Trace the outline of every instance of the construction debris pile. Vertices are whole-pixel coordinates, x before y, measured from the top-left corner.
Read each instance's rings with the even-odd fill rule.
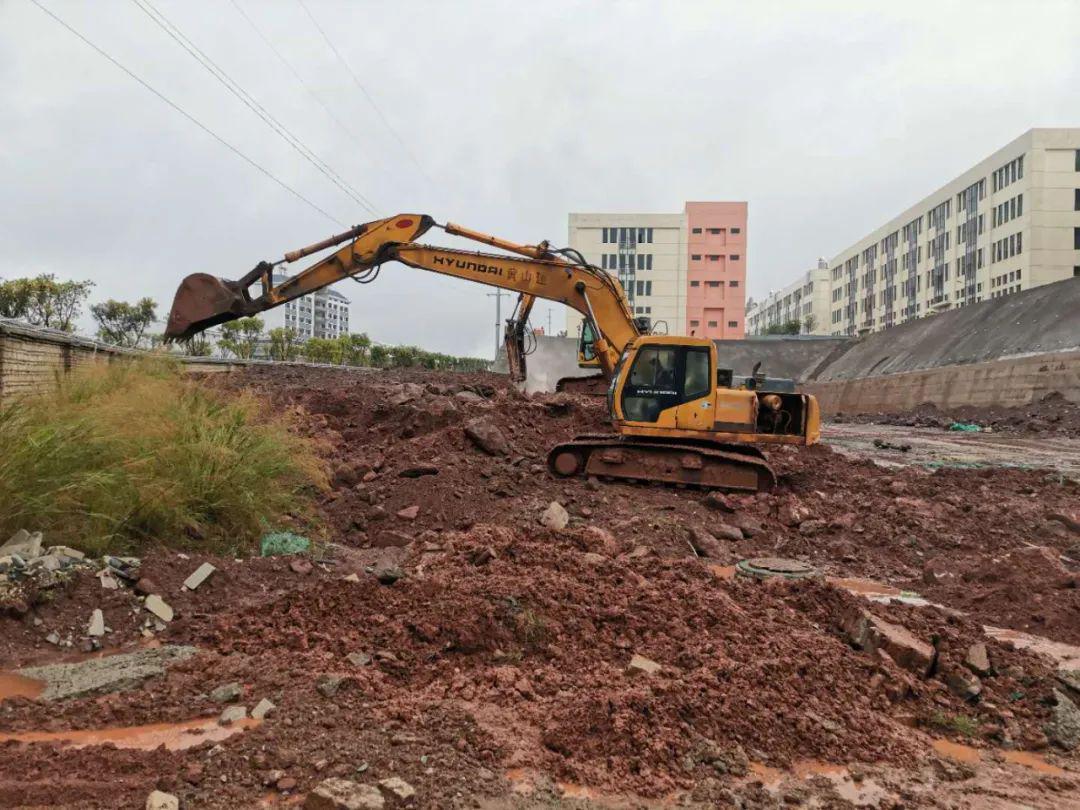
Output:
[[[525,397],[490,375],[370,374],[278,367],[255,369],[211,384],[249,388],[320,441],[333,476],[323,507],[328,535],[277,556],[228,559],[156,549],[140,559],[134,583],[103,589],[98,564],[71,565],[67,585],[0,618],[0,668],[48,690],[57,664],[75,668],[120,658],[119,670],[150,666],[154,672],[71,696],[13,691],[0,705],[0,755],[15,778],[0,777],[0,803],[142,808],[153,790],[162,806],[231,807],[297,801],[308,807],[480,807],[637,806],[653,800],[695,807],[857,802],[913,807],[959,796],[996,796],[1037,806],[1063,806],[1080,791],[1080,668],[1078,583],[1080,486],[1037,470],[888,468],[840,457],[824,447],[770,451],[781,482],[774,493],[738,496],[549,476],[543,461],[551,443],[605,427],[602,402],[572,395]],[[46,632],[77,622],[110,656],[60,662]],[[785,558],[792,578],[736,576],[736,563],[747,558]],[[146,625],[145,580],[175,613],[161,628]],[[65,746],[77,734],[117,748]],[[107,631],[94,637],[87,622],[97,609]],[[991,766],[1016,769],[991,784]]]

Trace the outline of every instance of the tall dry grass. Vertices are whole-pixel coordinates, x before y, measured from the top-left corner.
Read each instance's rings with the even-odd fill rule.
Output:
[[[15,402],[0,408],[0,541],[19,528],[45,531],[47,544],[68,544],[92,554],[133,552],[150,542],[234,553],[248,549],[265,530],[277,527],[284,513],[306,515],[317,488],[326,482],[311,444],[291,433],[282,419],[269,414],[252,398],[219,392],[185,378],[178,365],[163,358],[118,364],[74,374],[54,394]]]

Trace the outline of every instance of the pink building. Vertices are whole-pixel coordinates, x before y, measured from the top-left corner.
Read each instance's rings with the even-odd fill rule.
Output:
[[[612,275],[622,286],[635,316],[648,318],[657,331],[717,339],[742,339],[745,334],[746,247],[748,206],[746,202],[686,202],[681,213],[571,213],[569,219],[569,243],[589,261]],[[567,333],[572,336],[580,335],[581,317],[577,312],[567,310]]]
[[[687,253],[686,334],[717,339],[737,339],[745,336],[746,247],[748,206],[746,202],[687,202],[685,206],[687,237]]]

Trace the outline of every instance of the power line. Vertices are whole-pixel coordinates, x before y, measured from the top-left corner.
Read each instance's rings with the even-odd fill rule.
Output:
[[[393,127],[373,98],[362,84],[349,64],[333,44],[324,30],[306,4],[304,0],[296,0],[303,9],[328,46],[345,68],[360,91],[377,114],[384,125],[398,143],[425,180],[431,183],[432,181],[405,142]]]
[[[200,129],[227,149],[264,174],[296,198],[306,203],[332,222],[345,227],[349,226],[333,215],[328,213],[284,181],[277,178],[270,171],[254,161],[181,106],[156,89],[145,80],[119,62],[42,5],[38,0],[29,0],[36,6],[102,56],[175,110]]]
[[[363,148],[367,146],[360,139],[332,110],[303,78],[295,68],[275,46],[262,30],[243,9],[237,0],[229,0],[252,29],[288,70],[298,82],[336,124],[344,132],[359,146]]]
[[[173,23],[148,0],[131,0],[134,4],[243,103],[257,115],[277,134],[306,160],[354,201],[375,214],[375,207],[360,193],[286,127],[196,45]]]

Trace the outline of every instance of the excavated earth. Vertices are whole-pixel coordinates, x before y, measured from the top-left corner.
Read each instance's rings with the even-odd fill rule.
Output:
[[[207,379],[205,384],[252,391],[320,443],[332,482],[320,505],[323,534],[304,557],[226,559],[159,548],[143,557],[141,570],[176,613],[151,634],[133,589],[103,590],[91,571],[0,616],[0,671],[174,645],[195,647],[195,654],[170,660],[162,673],[125,688],[50,701],[11,689],[0,707],[0,807],[142,807],[154,788],[178,795],[182,807],[299,806],[321,781],[338,776],[365,785],[398,776],[416,790],[407,800],[386,791],[386,806],[511,808],[688,806],[1061,807],[1080,804],[1080,760],[1062,713],[1070,676],[1059,670],[1080,640],[1080,485],[1060,475],[1029,469],[894,468],[839,455],[825,446],[767,452],[781,479],[773,494],[719,496],[688,489],[552,477],[545,468],[546,449],[557,441],[606,428],[602,400],[565,394],[524,396],[498,376],[271,367]],[[816,566],[828,579],[758,581],[731,575],[734,562],[761,555],[793,558]],[[165,746],[120,747],[110,730],[204,719],[206,739],[176,731]],[[276,706],[263,720],[222,730],[213,723],[225,705],[214,689],[236,683],[227,699],[251,709],[264,697]],[[92,610],[102,608],[107,629],[101,652],[76,653]],[[1018,643],[984,625],[1039,636],[1059,655]],[[204,560],[219,569],[193,592],[180,585]],[[893,645],[867,644],[853,626],[883,626]],[[52,632],[77,643],[61,650],[46,640]],[[885,603],[879,597],[903,591],[923,596]],[[80,730],[79,748],[59,738]]]

